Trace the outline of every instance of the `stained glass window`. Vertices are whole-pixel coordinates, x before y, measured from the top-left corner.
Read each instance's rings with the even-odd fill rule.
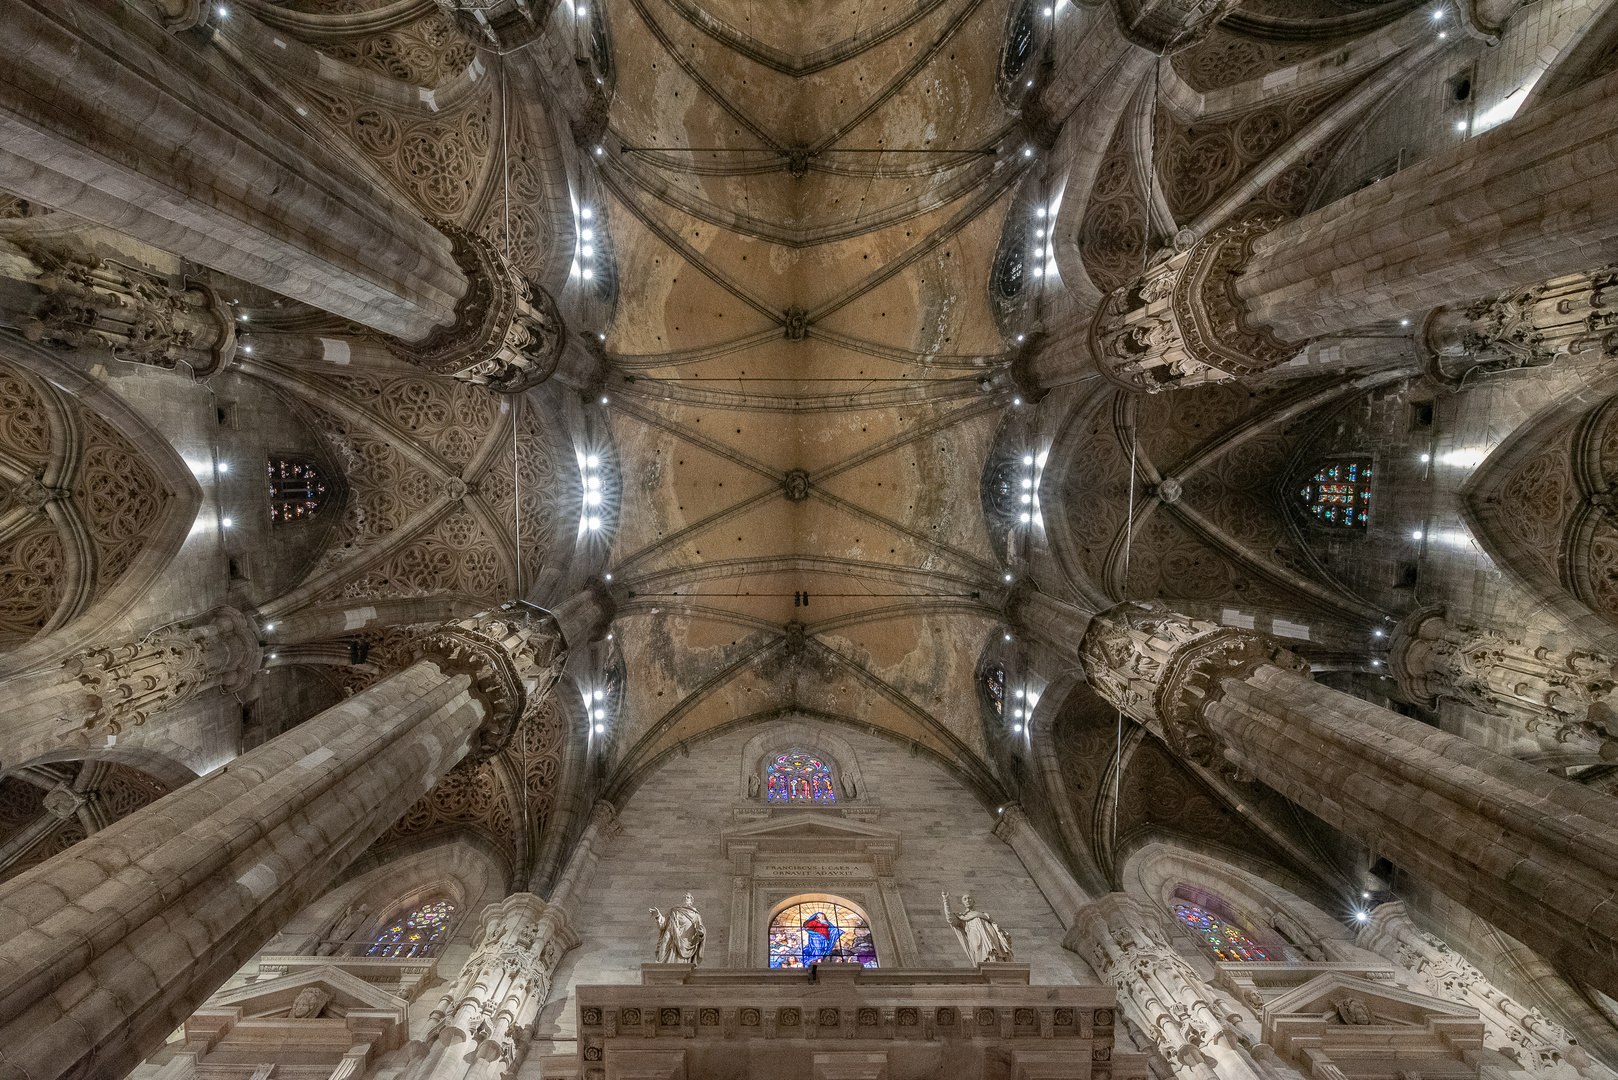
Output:
[[[777,756],[767,771],[766,796],[769,801],[803,801],[819,803],[835,803],[836,797],[829,768],[819,759],[804,752],[794,751]]]
[[[997,663],[987,669],[983,674],[984,684],[990,703],[996,714],[1004,716],[1006,684],[1006,674],[1004,666]]]
[[[1369,460],[1341,460],[1322,465],[1304,486],[1301,493],[1305,504],[1316,519],[1325,524],[1339,527],[1362,528],[1367,527],[1373,470]]]
[[[422,905],[378,934],[375,942],[368,951],[368,955],[382,957],[403,957],[430,956],[443,939],[450,919],[455,909],[449,902],[441,900]]]
[[[802,968],[821,963],[859,964],[865,967],[878,967],[878,962],[869,926],[863,916],[848,906],[830,901],[818,900],[789,905],[775,916],[769,928],[769,967]]]
[[[319,511],[327,492],[327,485],[314,464],[301,460],[271,458],[268,462],[268,475],[271,521],[274,526],[311,518]]]
[[[1175,914],[1204,941],[1211,946],[1221,961],[1267,961],[1272,960],[1261,947],[1234,925],[1198,906],[1182,902],[1174,905]]]

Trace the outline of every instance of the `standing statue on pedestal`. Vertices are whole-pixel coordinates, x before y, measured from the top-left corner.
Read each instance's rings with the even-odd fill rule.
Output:
[[[682,905],[671,908],[666,917],[656,906],[648,909],[655,919],[659,933],[656,951],[656,963],[685,962],[694,967],[701,963],[705,932],[700,914],[695,910],[693,894],[687,893]]]
[[[987,914],[973,909],[971,894],[961,894],[963,909],[958,915],[951,911],[948,893],[942,895],[946,918],[960,943],[975,966],[990,962],[1011,962],[1013,958],[1012,948],[1007,936]]]

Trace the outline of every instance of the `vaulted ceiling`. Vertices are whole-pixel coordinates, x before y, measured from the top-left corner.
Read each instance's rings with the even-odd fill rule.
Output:
[[[979,479],[1014,391],[1004,374],[1008,349],[987,285],[1008,210],[1032,176],[1029,138],[1000,88],[1007,5],[976,0],[939,0],[902,7],[873,0],[762,4],[739,0],[608,0],[615,88],[599,158],[621,294],[604,342],[615,371],[606,392],[623,480],[611,572],[621,601],[616,631],[630,676],[615,740],[615,789],[623,791],[684,742],[751,719],[794,711],[882,730],[946,761],[988,798],[995,791],[973,678],[978,659],[997,626],[1005,566],[983,515]]]

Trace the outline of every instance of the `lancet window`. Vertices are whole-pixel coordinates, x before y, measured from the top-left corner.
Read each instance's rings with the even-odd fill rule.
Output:
[[[272,524],[277,526],[312,518],[324,504],[328,488],[326,482],[315,465],[310,461],[288,458],[269,458],[268,473],[270,516]]]
[[[450,919],[456,909],[448,901],[440,900],[421,905],[381,931],[368,951],[368,955],[380,957],[423,957],[432,955],[445,938]]]
[[[1003,716],[1005,711],[1006,671],[1003,664],[995,663],[983,671],[982,678],[985,692],[992,708],[997,715]]]
[[[1272,959],[1262,947],[1233,924],[1197,905],[1181,902],[1174,905],[1175,915],[1201,940],[1212,948],[1221,961],[1268,961]]]
[[[802,751],[793,751],[777,755],[769,766],[766,775],[766,797],[768,801],[785,801],[834,804],[836,797],[830,768],[819,758]]]
[[[804,968],[823,963],[858,964],[868,968],[879,966],[870,928],[864,916],[851,906],[831,900],[812,900],[788,905],[771,920],[769,931],[769,963],[771,968]]]
[[[1368,526],[1373,470],[1372,463],[1367,459],[1333,461],[1321,465],[1305,484],[1301,493],[1304,504],[1316,520],[1330,526],[1362,529]]]

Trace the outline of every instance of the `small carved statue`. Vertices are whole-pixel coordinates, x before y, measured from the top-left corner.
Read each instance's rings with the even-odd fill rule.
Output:
[[[701,963],[705,932],[700,914],[694,909],[694,895],[687,893],[682,905],[671,908],[666,916],[656,906],[648,909],[653,916],[659,931],[655,962],[662,963],[686,962],[694,967]]]
[[[944,913],[958,940],[973,964],[979,965],[990,962],[1011,962],[1013,958],[1012,948],[1008,938],[988,914],[973,909],[971,894],[961,894],[963,909],[958,915],[951,911],[948,892],[943,892],[942,896],[944,904]]]
[[[307,986],[299,992],[291,1008],[289,1016],[294,1019],[317,1019],[331,998],[329,993],[315,986]]]
[[[1344,996],[1333,1000],[1333,1005],[1341,1022],[1347,1025],[1365,1026],[1373,1024],[1372,1014],[1365,1000],[1355,996]]]
[[[316,955],[327,956],[335,955],[365,921],[370,912],[369,906],[361,901],[350,905],[332,925],[325,936],[327,940],[320,945]]]
[[[1265,911],[1266,922],[1290,944],[1300,951],[1308,961],[1323,962],[1328,958],[1318,939],[1288,914],[1279,909]]]
[[[749,798],[755,799],[759,797],[761,789],[761,784],[759,776],[755,773],[748,776],[747,787],[747,793]]]

